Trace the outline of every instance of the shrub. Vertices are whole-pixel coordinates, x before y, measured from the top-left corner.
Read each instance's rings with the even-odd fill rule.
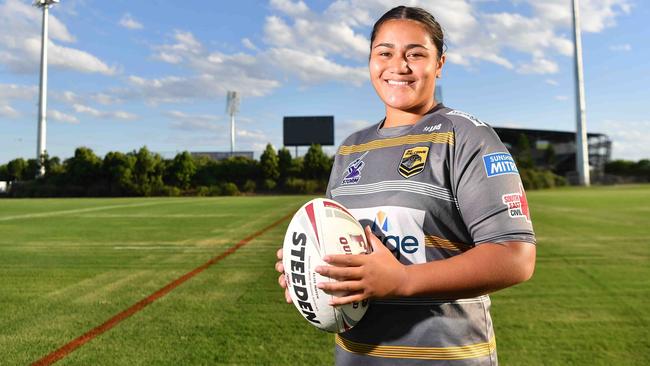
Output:
[[[275,189],[277,185],[277,184],[274,180],[270,179],[265,179],[262,184],[262,186],[263,190],[267,191],[271,191]]]
[[[256,184],[253,180],[247,179],[242,188],[242,191],[246,193],[254,193],[256,189]]]
[[[225,183],[222,183],[220,186],[221,191],[221,195],[230,196],[236,196],[240,194],[239,190],[235,183],[229,182]]]

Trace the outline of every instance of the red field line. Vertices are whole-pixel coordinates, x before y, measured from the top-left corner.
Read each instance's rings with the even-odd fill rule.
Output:
[[[191,271],[185,274],[123,311],[114,316],[102,324],[96,327],[33,363],[32,366],[37,366],[50,365],[58,361],[89,341],[114,327],[123,320],[131,316],[170,292],[174,289],[188,280],[236,251],[257,237],[280,224],[284,221],[291,217],[293,213],[286,215],[264,228],[246,237],[225,251]]]

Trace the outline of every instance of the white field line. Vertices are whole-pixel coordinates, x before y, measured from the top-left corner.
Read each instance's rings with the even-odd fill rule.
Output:
[[[77,209],[68,210],[54,211],[39,213],[29,214],[10,216],[0,217],[0,221],[7,221],[21,219],[39,218],[42,217],[57,216],[69,214],[81,213],[98,211],[114,209],[118,208],[139,207],[150,206],[154,205],[163,204],[185,202],[190,200],[174,200],[172,201],[161,201],[141,203],[127,204],[105,206]]]
[[[88,218],[215,218],[230,217],[233,215],[227,214],[150,214],[145,213],[141,214],[89,214],[75,215],[75,217]]]
[[[116,250],[140,250],[144,251],[161,250],[170,250],[179,251],[177,250],[186,251],[213,251],[213,248],[198,247],[188,246],[114,246],[113,249]]]

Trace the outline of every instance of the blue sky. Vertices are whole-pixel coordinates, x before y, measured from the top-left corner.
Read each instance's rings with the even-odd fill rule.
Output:
[[[573,130],[575,123],[570,0],[440,0],[418,1],[349,0],[327,1],[264,0],[217,1],[119,1],[63,0],[50,11],[48,126],[47,149],[51,155],[68,158],[78,146],[88,146],[101,156],[110,151],[129,151],[144,146],[170,157],[179,151],[226,151],[230,150],[229,121],[225,113],[226,90],[239,90],[243,95],[237,125],[236,149],[260,152],[269,141],[277,148],[282,146],[282,117],[300,115],[335,115],[337,145],[348,134],[383,118],[383,107],[367,79],[367,53],[371,24],[390,7],[401,4],[422,6],[433,13],[443,25],[448,42],[448,59],[441,81],[445,105],[471,113],[494,126]],[[644,107],[650,99],[650,25],[650,3],[640,0],[581,0],[588,131],[608,134],[614,140],[613,157],[636,160],[650,157],[650,118]],[[35,158],[40,47],[40,11],[25,0],[0,0],[0,164],[17,157]]]

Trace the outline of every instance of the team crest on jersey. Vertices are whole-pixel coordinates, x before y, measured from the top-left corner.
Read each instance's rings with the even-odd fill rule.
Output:
[[[516,218],[521,217],[525,218],[527,222],[531,222],[529,207],[527,201],[525,192],[523,186],[519,183],[519,192],[511,193],[502,195],[502,202],[507,206],[509,215],[512,218]]]
[[[424,146],[422,147],[416,147],[405,150],[401,159],[401,162],[398,169],[399,173],[405,178],[409,178],[413,176],[418,174],[424,170],[429,151],[429,147]]]
[[[364,167],[365,163],[362,159],[368,154],[368,150],[363,155],[351,162],[347,167],[345,175],[340,185],[346,185],[357,184],[361,177],[361,171]]]

